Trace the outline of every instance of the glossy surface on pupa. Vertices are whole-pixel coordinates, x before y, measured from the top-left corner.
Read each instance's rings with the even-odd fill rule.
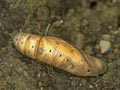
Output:
[[[40,61],[54,66],[64,70],[75,75],[82,76],[96,76],[102,74],[106,71],[107,67],[105,62],[97,58],[95,58],[82,52],[82,51],[79,52],[78,50],[71,45],[65,41],[59,38],[54,37],[50,36],[46,36],[40,37],[41,36],[25,33],[19,33],[15,36],[14,41],[14,43],[18,50],[25,55],[34,59],[36,59]]]

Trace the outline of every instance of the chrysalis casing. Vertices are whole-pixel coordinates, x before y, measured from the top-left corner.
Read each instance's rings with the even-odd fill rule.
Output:
[[[34,59],[36,59],[40,61],[54,66],[64,70],[75,75],[82,76],[96,76],[102,74],[106,71],[107,67],[105,62],[99,59],[86,54],[81,51],[80,52],[74,47],[65,41],[59,38],[54,37],[50,36],[46,36],[40,37],[41,36],[25,33],[19,33],[15,36],[14,41],[14,43],[18,50],[23,54]]]

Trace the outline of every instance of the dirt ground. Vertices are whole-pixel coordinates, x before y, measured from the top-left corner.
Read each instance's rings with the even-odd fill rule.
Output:
[[[120,0],[0,0],[0,90],[119,90],[120,88]],[[43,34],[45,29],[50,22],[51,26],[48,35],[50,35],[61,38],[65,40],[73,45],[79,49],[83,49],[87,53],[91,55],[95,56],[104,60],[107,62],[108,68],[107,72],[103,75],[98,76],[94,77],[80,77],[73,75],[49,65],[42,63],[27,57],[27,56],[23,55],[14,47],[12,38],[15,32],[21,32],[19,31],[27,32],[39,35]],[[101,48],[99,44],[101,40],[105,40],[111,43],[111,45],[108,50],[101,54]]]

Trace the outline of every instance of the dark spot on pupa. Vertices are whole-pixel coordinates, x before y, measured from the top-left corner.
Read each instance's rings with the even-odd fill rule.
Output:
[[[20,43],[23,44],[23,42]]]
[[[60,43],[56,42],[57,45],[60,45],[58,44]]]
[[[60,53],[59,57],[63,56],[61,55]]]
[[[69,60],[70,59],[67,59],[67,63]]]
[[[87,72],[90,72],[90,70],[89,68]]]
[[[51,52],[51,50],[48,51]]]
[[[31,47],[34,48],[34,46]]]
[[[74,51],[75,50],[71,49],[71,52],[74,53]]]

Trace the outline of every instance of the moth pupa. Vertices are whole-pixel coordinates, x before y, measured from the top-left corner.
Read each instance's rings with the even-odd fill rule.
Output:
[[[19,32],[14,38],[14,43],[17,49],[23,54],[34,59],[37,59],[38,61],[46,63],[54,66],[64,70],[72,74],[80,76],[96,76],[102,74],[106,71],[107,67],[106,62],[97,58],[94,57],[86,54],[82,51],[78,51],[75,47],[63,40],[59,38],[51,36],[42,36],[42,37],[37,35],[26,33]]]

